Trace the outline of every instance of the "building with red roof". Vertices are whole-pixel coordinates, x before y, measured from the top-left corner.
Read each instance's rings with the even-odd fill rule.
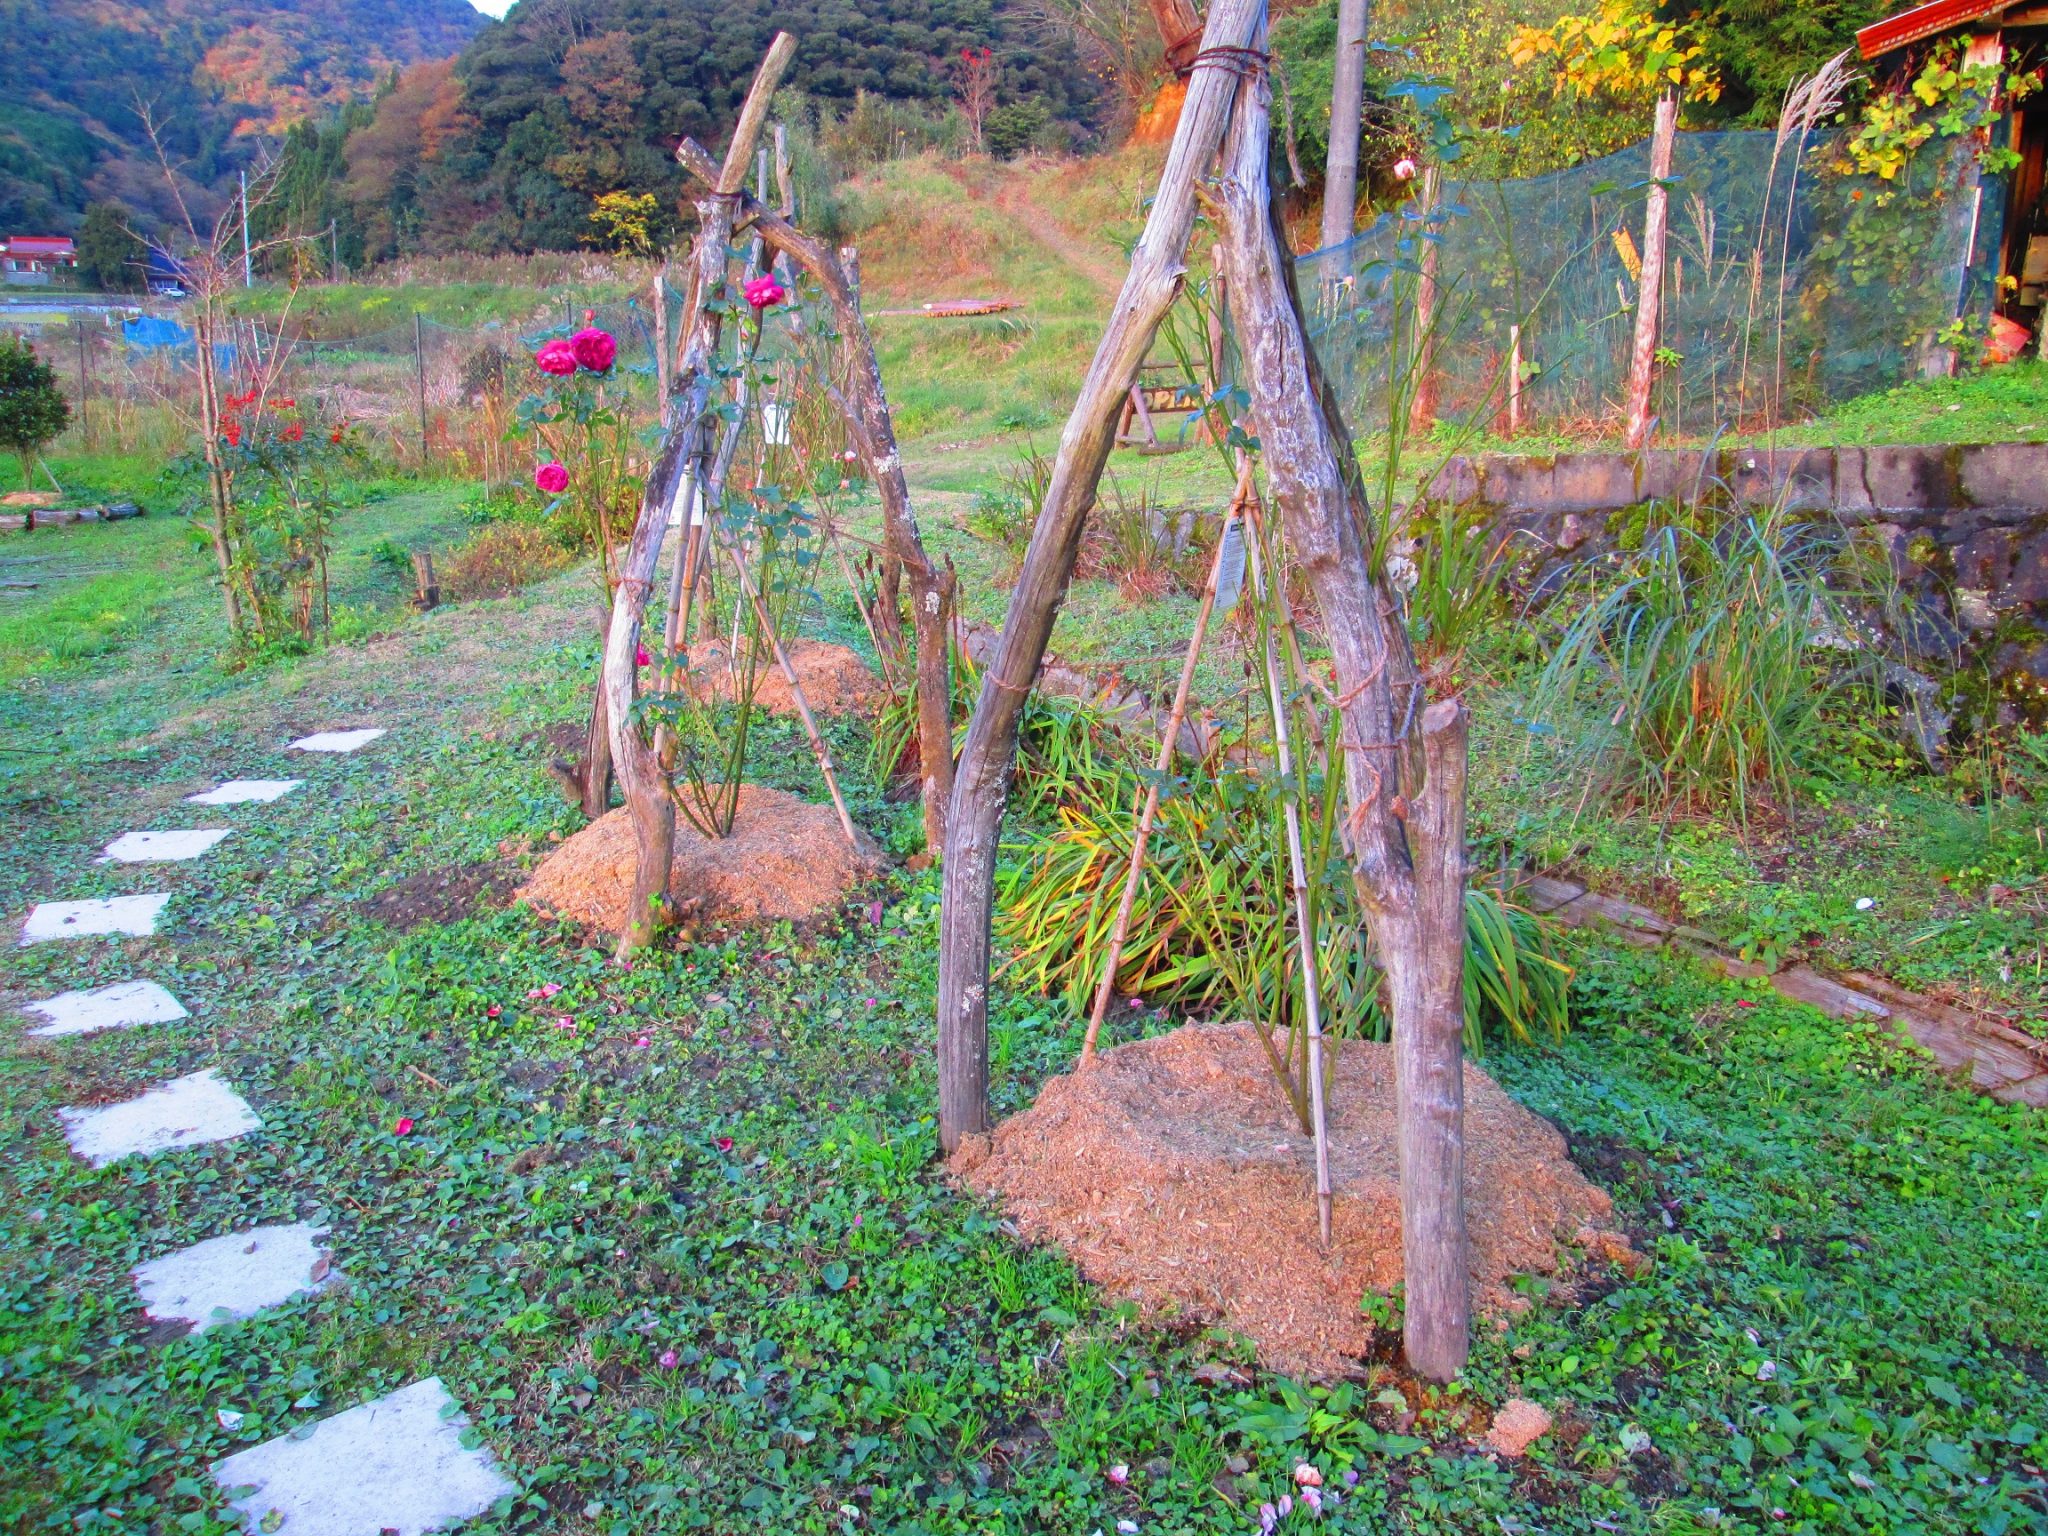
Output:
[[[1979,175],[1975,258],[1976,270],[1991,279],[1994,313],[2040,337],[2048,310],[2048,88],[2001,104],[2005,109],[1989,130],[1992,144],[2015,151],[2018,163],[2004,175]],[[1880,77],[1897,76],[1901,84],[1918,72],[1930,50],[1944,43],[1961,44],[1969,61],[1996,65],[2007,75],[2041,70],[2048,62],[2048,0],[1930,0],[1864,27],[1857,32],[1858,51]]]
[[[76,267],[76,247],[71,237],[35,235],[10,235],[0,242],[0,274],[9,283],[46,284],[54,274],[70,270]]]

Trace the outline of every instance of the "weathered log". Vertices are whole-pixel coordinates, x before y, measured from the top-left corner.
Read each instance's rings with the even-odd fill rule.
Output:
[[[1041,509],[1008,606],[1000,651],[987,671],[958,764],[945,844],[937,1013],[941,1148],[948,1151],[987,1126],[987,1001],[991,912],[996,847],[1016,753],[1019,717],[1072,575],[1085,519],[1111,449],[1118,416],[1161,324],[1184,283],[1186,250],[1195,217],[1195,183],[1211,166],[1228,120],[1235,84],[1265,10],[1262,0],[1214,0],[1160,184],[1127,277],[1068,420]]]
[[[697,203],[701,223],[693,254],[693,303],[676,384],[684,400],[648,479],[614,594],[603,667],[604,693],[614,766],[634,822],[636,869],[626,928],[618,945],[622,954],[651,942],[665,917],[667,884],[674,848],[674,810],[658,755],[634,716],[641,627],[672,508],[690,473],[703,474],[713,371],[722,327],[722,310],[710,302],[724,285],[736,208],[772,95],[795,52],[795,39],[786,32],[775,35],[745,99],[726,160],[712,188]]]
[[[1423,688],[1392,592],[1372,561],[1372,514],[1349,434],[1306,335],[1286,240],[1276,223],[1268,177],[1268,89],[1262,77],[1244,83],[1219,192],[1232,306],[1271,496],[1282,518],[1294,562],[1308,578],[1322,617],[1337,681],[1348,813],[1344,825],[1360,903],[1386,974],[1395,1045],[1404,1226],[1405,1344],[1411,1367],[1432,1380],[1449,1380],[1466,1362],[1470,1314],[1463,1201],[1462,1089],[1465,722],[1455,700],[1421,708]]]

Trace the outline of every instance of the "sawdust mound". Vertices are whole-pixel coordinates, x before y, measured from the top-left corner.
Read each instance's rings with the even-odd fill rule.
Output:
[[[865,713],[880,705],[884,694],[883,685],[857,653],[842,645],[799,639],[785,646],[807,703],[815,714]],[[690,647],[691,676],[726,696],[731,692],[731,679],[725,643],[712,641]],[[768,713],[795,716],[797,711],[788,680],[770,656],[758,679],[755,704]]]
[[[1326,1256],[1317,1243],[1312,1143],[1296,1126],[1252,1025],[1190,1025],[1101,1054],[1094,1068],[1049,1080],[1035,1104],[956,1153],[950,1171],[966,1187],[999,1201],[1027,1238],[1064,1248],[1091,1280],[1136,1301],[1149,1316],[1223,1325],[1252,1339],[1264,1365],[1291,1374],[1334,1375],[1353,1369],[1371,1347],[1373,1328],[1359,1310],[1364,1291],[1388,1292],[1402,1275],[1391,1048],[1350,1042],[1340,1051],[1331,1099],[1332,1247]],[[1609,1197],[1576,1172],[1559,1132],[1508,1097],[1484,1071],[1465,1066],[1467,1211],[1475,1302],[1482,1307],[1506,1305],[1511,1276],[1558,1269],[1560,1238],[1618,1251],[1600,1227],[1612,1217]]]
[[[669,891],[686,916],[711,921],[801,920],[829,908],[855,884],[880,872],[887,862],[879,847],[857,828],[858,846],[849,846],[832,806],[811,804],[783,791],[750,784],[742,786],[732,833],[727,839],[707,839],[679,815]],[[568,917],[609,933],[624,929],[636,859],[630,813],[623,807],[609,813],[564,842],[514,895],[545,914]]]

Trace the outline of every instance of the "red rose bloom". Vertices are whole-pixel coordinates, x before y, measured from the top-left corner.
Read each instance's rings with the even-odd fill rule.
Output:
[[[756,311],[761,311],[783,302],[787,295],[784,289],[773,277],[763,276],[746,283],[743,289],[744,300]]]
[[[542,345],[535,354],[535,364],[543,373],[564,377],[575,374],[579,365],[577,353],[569,340],[557,338]]]
[[[569,482],[569,476],[565,466],[558,461],[551,460],[537,468],[534,478],[536,486],[545,493],[553,495],[565,491]]]
[[[610,371],[615,361],[617,349],[615,340],[609,333],[594,327],[587,327],[574,335],[569,341],[577,363],[588,371],[601,374]]]

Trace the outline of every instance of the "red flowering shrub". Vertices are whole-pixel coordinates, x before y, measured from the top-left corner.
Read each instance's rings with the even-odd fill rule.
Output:
[[[557,338],[543,344],[535,354],[535,364],[542,372],[561,377],[566,377],[578,372],[579,362],[574,346],[569,340]]]
[[[610,371],[615,361],[617,349],[615,340],[609,333],[594,327],[587,327],[570,338],[569,345],[578,364],[589,372],[602,374]]]

